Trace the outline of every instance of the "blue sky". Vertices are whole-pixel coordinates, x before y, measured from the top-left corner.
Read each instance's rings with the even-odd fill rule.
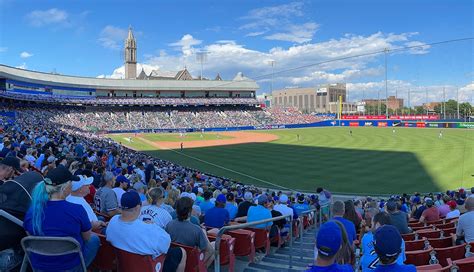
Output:
[[[232,79],[237,72],[258,80],[261,92],[269,92],[271,76],[264,76],[272,73],[270,61],[275,60],[274,72],[304,65],[391,48],[415,45],[474,36],[474,5],[472,1],[409,1],[405,0],[389,1],[216,1],[24,1],[0,0],[0,64],[47,72],[55,71],[62,74],[89,76],[119,77],[123,74],[122,59],[123,42],[129,25],[133,27],[138,46],[138,59],[148,73],[155,69],[166,71],[176,71],[186,66],[197,77],[201,71],[195,56],[196,51],[208,51],[208,58],[204,66],[204,76],[212,78],[219,72],[225,79]],[[439,100],[444,86],[448,97],[453,97],[459,87],[461,100],[472,101],[474,70],[474,47],[473,40],[436,46],[429,46],[392,54],[388,58],[389,95],[405,96],[409,88],[412,92],[412,104],[425,102],[425,90],[429,90],[429,101]],[[378,90],[383,89],[384,69],[383,55],[350,59],[277,74],[274,78],[274,89],[292,86],[311,86],[331,82],[346,82],[350,93],[349,97],[354,100],[366,97],[375,97]]]

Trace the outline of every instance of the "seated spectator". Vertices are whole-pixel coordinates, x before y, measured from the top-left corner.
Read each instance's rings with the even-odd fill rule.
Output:
[[[206,227],[220,228],[228,224],[229,222],[229,212],[225,209],[226,201],[226,196],[223,194],[219,194],[216,199],[215,206],[207,211],[204,217],[204,222]]]
[[[440,213],[440,217],[442,218],[446,217],[449,212],[450,212],[450,208],[448,204],[449,200],[450,202],[449,196],[445,195],[443,196],[443,200],[438,207],[439,213]]]
[[[103,186],[98,189],[95,196],[95,200],[96,210],[111,217],[115,215],[120,213],[120,210],[116,194],[113,190],[112,187],[115,181],[114,178],[113,173],[108,171],[104,174],[103,181]]]
[[[268,197],[263,194],[258,197],[258,205],[256,206],[252,206],[249,208],[247,218],[247,222],[253,222],[267,219],[271,219],[272,217],[271,211],[268,208],[269,204]],[[255,228],[268,229],[272,226],[273,222],[268,222],[266,223],[259,224],[251,227]]]
[[[402,244],[403,240],[398,230],[394,226],[388,225],[384,225],[378,229],[375,233],[374,238],[374,248],[377,255],[379,259],[379,263],[373,271],[376,272],[381,271],[412,272],[410,271],[416,272],[416,267],[413,265],[409,265],[399,264],[398,261],[399,256],[402,252]]]
[[[293,205],[293,207],[296,212],[297,216],[300,216],[302,212],[304,212],[310,210],[310,208],[308,204],[307,204],[305,200],[305,196],[303,195],[299,195],[297,199],[297,203]]]
[[[203,197],[204,197],[204,201],[200,203],[199,207],[201,208],[201,212],[204,216],[208,210],[214,207],[214,205],[210,200],[212,196],[213,195],[211,191],[205,191]]]
[[[355,209],[354,203],[352,200],[348,200],[344,202],[345,211],[344,212],[344,218],[352,222],[354,225],[356,229],[356,233],[359,233],[362,226],[362,220],[361,216],[357,213]]]
[[[238,208],[235,202],[235,197],[233,193],[228,193],[226,197],[227,202],[225,207],[226,209],[229,213],[229,218],[230,220],[234,220],[236,217],[236,213],[237,215]]]
[[[422,204],[419,196],[415,196],[412,201],[413,205],[412,210],[411,217],[415,219],[419,220],[423,212],[426,208],[427,207]]]
[[[395,226],[399,231],[402,234],[406,234],[411,232],[408,226],[408,215],[402,211],[398,210],[398,206],[396,202],[392,200],[391,200],[387,202],[386,207],[388,213],[389,213],[391,225]]]
[[[273,209],[276,211],[280,212],[282,215],[289,216],[293,216],[293,218],[297,218],[296,214],[294,214],[294,210],[289,207],[288,208],[287,202],[288,204],[288,196],[285,194],[281,194],[278,200],[279,202],[279,204],[274,205]]]
[[[357,237],[356,236],[356,229],[354,223],[344,218],[343,217],[345,213],[345,206],[344,202],[340,201],[335,201],[332,208],[332,212],[334,216],[333,219],[336,220],[340,221],[344,226],[348,236],[348,239],[351,245],[353,244]]]
[[[184,271],[186,262],[186,253],[183,249],[177,248],[170,248],[171,240],[169,234],[156,224],[149,224],[139,219],[141,207],[141,201],[137,192],[131,191],[124,194],[121,200],[122,214],[113,217],[110,221],[106,231],[107,240],[115,247],[125,251],[141,255],[150,255],[154,258],[166,253],[166,258],[163,267],[163,271]]]
[[[140,220],[153,222],[164,230],[168,223],[172,221],[172,217],[169,212],[162,207],[164,199],[164,192],[163,188],[159,187],[155,187],[150,189],[148,193],[148,198],[150,199],[151,205],[143,206],[141,211]]]
[[[463,240],[464,241],[468,243],[474,242],[474,197],[470,197],[466,199],[465,203],[466,213],[462,214],[459,218],[456,231],[456,235],[457,237],[458,243]]]
[[[145,192],[146,194],[147,187],[144,183],[140,182],[136,182],[133,186],[133,189],[137,191],[139,194],[140,198],[142,202],[142,206],[146,206],[149,205],[147,198]]]
[[[210,266],[214,260],[214,242],[210,242],[204,229],[190,222],[189,218],[191,215],[193,202],[191,198],[187,197],[182,197],[176,203],[177,218],[166,225],[166,230],[170,235],[172,243],[173,242],[192,247],[197,247],[205,253],[204,260],[207,266]]]
[[[10,180],[19,175],[20,169],[20,160],[16,157],[8,156],[10,157],[6,157],[1,161],[0,162],[0,185],[2,185],[5,181]]]
[[[117,176],[117,178],[115,180],[114,188],[112,189],[116,195],[116,196],[118,203],[121,203],[121,198],[123,194],[127,191],[130,185],[130,182],[125,176],[121,175],[119,176]]]
[[[316,238],[316,256],[314,264],[306,271],[311,272],[328,271],[354,271],[350,265],[340,265],[335,262],[337,254],[341,247],[342,239],[341,230],[338,225],[334,222],[330,221],[322,225],[317,233]]]
[[[243,217],[247,216],[249,208],[252,206],[256,206],[255,205],[252,201],[253,201],[253,196],[251,192],[248,191],[244,193],[244,201],[239,204],[237,213],[236,218]]]
[[[270,239],[278,234],[278,230],[280,230],[280,234],[282,237],[287,235],[288,229],[286,225],[287,222],[286,219],[279,219],[281,220],[274,221],[272,226],[270,230]],[[274,201],[269,196],[268,203],[268,208],[271,212],[272,218],[278,217],[282,216],[282,213],[278,211],[274,210]]]
[[[459,217],[460,216],[460,212],[458,208],[457,210],[457,205],[456,201],[452,200],[451,200],[447,202],[447,203],[450,208],[450,212],[447,213],[446,218],[446,219],[450,219]]]
[[[426,207],[421,216],[419,221],[424,223],[427,222],[432,221],[439,220],[439,211],[437,207],[435,206],[433,201],[431,198],[427,198],[425,201]]]
[[[86,266],[90,265],[94,258],[98,250],[100,244],[99,239],[96,235],[92,234],[92,226],[86,212],[82,206],[65,201],[65,198],[71,193],[71,180],[78,180],[78,176],[74,176],[64,167],[58,167],[49,171],[43,182],[38,183],[33,192],[31,205],[25,217],[24,226],[29,235],[40,236],[71,237],[78,241],[81,247],[83,253]],[[35,269],[50,271],[55,271],[74,270],[81,266],[78,254],[70,254],[63,256],[45,256],[31,253],[30,260]]]
[[[370,231],[364,234],[361,241],[362,254],[361,261],[362,272],[368,271],[372,271],[376,268],[379,263],[379,259],[376,254],[374,248],[374,235],[377,230],[381,227],[385,225],[392,225],[391,219],[389,214],[385,212],[380,212],[373,217],[372,222],[372,226]],[[403,265],[405,258],[405,243],[402,239],[401,252],[397,260],[397,264]]]
[[[70,195],[66,197],[66,201],[72,203],[77,204],[82,206],[86,212],[90,222],[92,226],[92,230],[95,231],[101,232],[104,227],[106,226],[105,222],[98,220],[98,219],[92,208],[86,201],[83,197],[89,194],[89,186],[93,181],[93,177],[79,176],[79,181],[72,181],[71,191]]]

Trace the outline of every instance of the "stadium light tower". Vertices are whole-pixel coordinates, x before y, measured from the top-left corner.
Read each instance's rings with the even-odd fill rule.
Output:
[[[272,67],[271,82],[271,92],[273,92],[274,75],[274,66],[276,65],[276,61],[274,60],[269,60],[268,62],[271,66]]]
[[[460,105],[459,100],[459,87],[457,87],[456,96],[457,96],[456,101],[457,99],[457,119],[461,118],[460,117],[460,107],[459,103]]]
[[[203,78],[203,65],[206,61],[207,63],[207,58],[208,52],[206,51],[200,51],[196,52],[196,59],[200,64],[201,68],[200,79],[201,81]]]
[[[388,74],[387,67],[387,53],[389,52],[388,48],[385,48],[384,51],[385,69],[385,87],[386,105],[386,117],[388,120],[388,89],[387,72]]]

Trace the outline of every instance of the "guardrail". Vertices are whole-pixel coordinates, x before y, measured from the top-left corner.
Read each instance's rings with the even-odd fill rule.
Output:
[[[272,222],[284,219],[289,219],[290,225],[289,233],[290,237],[289,242],[290,254],[289,259],[289,263],[290,269],[292,266],[292,251],[293,247],[292,242],[292,234],[293,230],[292,225],[292,215],[286,216],[282,215],[282,216],[275,217],[263,220],[256,221],[242,224],[225,226],[221,228],[218,232],[216,236],[215,245],[215,250],[214,254],[215,258],[214,272],[220,272],[220,242],[223,234],[227,231],[246,228],[265,223]]]

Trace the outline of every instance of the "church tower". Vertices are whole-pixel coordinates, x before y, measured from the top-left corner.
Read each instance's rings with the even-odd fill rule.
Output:
[[[137,75],[136,68],[137,61],[136,60],[136,48],[137,50],[136,43],[135,38],[134,38],[131,27],[129,27],[128,34],[128,36],[125,42],[125,79],[136,79]]]

